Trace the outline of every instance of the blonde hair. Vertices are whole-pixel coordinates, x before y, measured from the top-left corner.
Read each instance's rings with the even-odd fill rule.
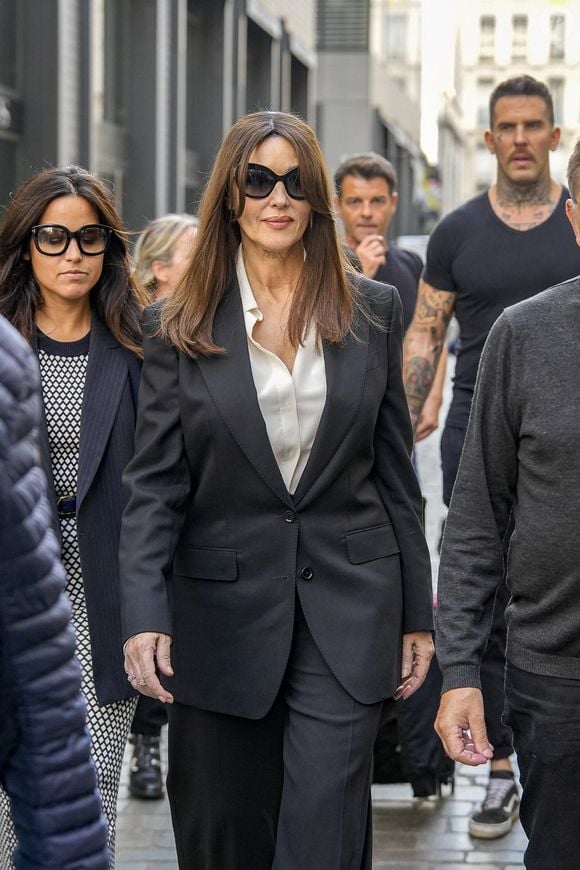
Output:
[[[196,217],[186,214],[167,214],[148,223],[139,236],[135,244],[133,253],[134,273],[139,283],[144,286],[153,296],[156,288],[154,275],[152,269],[152,263],[156,260],[167,263],[171,260],[176,242],[184,231],[190,229],[197,230],[199,223]]]

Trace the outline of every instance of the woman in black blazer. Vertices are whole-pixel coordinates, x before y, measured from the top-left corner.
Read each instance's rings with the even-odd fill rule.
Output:
[[[82,168],[48,169],[31,177],[13,194],[0,226],[0,310],[35,348],[40,363],[43,409],[39,437],[41,461],[48,480],[53,525],[60,542],[77,639],[77,655],[83,671],[82,689],[86,699],[93,758],[109,827],[109,844],[113,856],[117,796],[123,755],[135,704],[135,693],[127,682],[119,649],[121,637],[118,562],[118,550],[122,508],[121,475],[133,452],[142,334],[140,319],[143,300],[131,277],[124,231],[109,188]],[[6,853],[14,843],[11,831],[1,830],[5,866],[10,866]],[[0,814],[0,828],[10,828],[5,803]]]
[[[364,870],[371,867],[370,765],[382,700],[396,692],[405,698],[422,683],[431,657],[432,604],[429,557],[420,522],[421,498],[410,460],[412,434],[401,378],[401,307],[396,290],[355,275],[346,265],[336,236],[329,179],[321,151],[312,130],[294,115],[261,111],[240,119],[228,133],[219,151],[201,203],[199,240],[182,283],[168,300],[147,309],[135,456],[125,475],[128,496],[121,541],[125,664],[129,679],[141,692],[169,703],[169,792],[180,868],[194,870]]]

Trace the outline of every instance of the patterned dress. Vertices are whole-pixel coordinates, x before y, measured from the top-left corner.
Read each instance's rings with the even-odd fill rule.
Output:
[[[92,757],[97,771],[98,783],[108,824],[112,869],[114,865],[115,828],[118,791],[123,757],[136,703],[134,698],[103,706],[98,703],[93,678],[91,646],[75,516],[59,518],[62,543],[61,559],[67,572],[67,591],[72,605],[72,619],[77,635],[77,656],[82,668],[82,690],[87,703],[87,722],[92,740]],[[89,336],[74,342],[58,342],[39,334],[39,357],[46,422],[48,431],[56,498],[76,495],[77,483],[82,405],[89,349]],[[0,803],[0,870],[12,870],[13,864],[10,857],[16,842],[9,817],[6,796],[2,793]]]

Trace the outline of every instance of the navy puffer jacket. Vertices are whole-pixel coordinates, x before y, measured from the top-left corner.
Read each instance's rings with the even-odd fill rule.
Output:
[[[0,779],[10,798],[19,845],[14,856],[17,870],[105,870],[108,866],[107,837],[85,723],[85,704],[80,692],[80,668],[73,656],[75,645],[68,601],[64,594],[64,571],[58,560],[58,546],[51,525],[43,473],[39,468],[35,433],[40,417],[39,380],[35,356],[18,334],[0,316]]]

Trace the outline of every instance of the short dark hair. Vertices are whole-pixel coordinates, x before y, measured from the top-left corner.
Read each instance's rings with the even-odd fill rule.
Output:
[[[567,167],[567,178],[568,188],[572,198],[576,203],[580,202],[580,138],[579,138],[569,159]]]
[[[341,163],[335,172],[334,179],[336,194],[340,198],[342,194],[342,182],[347,175],[355,175],[367,180],[382,178],[387,182],[390,194],[394,193],[397,183],[397,173],[391,162],[381,155],[373,151],[353,155]]]
[[[521,75],[506,80],[498,84],[491,94],[489,102],[490,128],[493,128],[495,107],[498,100],[504,97],[523,96],[533,96],[538,97],[544,101],[548,110],[550,124],[554,126],[554,110],[552,97],[548,88],[544,83],[528,75]]]

